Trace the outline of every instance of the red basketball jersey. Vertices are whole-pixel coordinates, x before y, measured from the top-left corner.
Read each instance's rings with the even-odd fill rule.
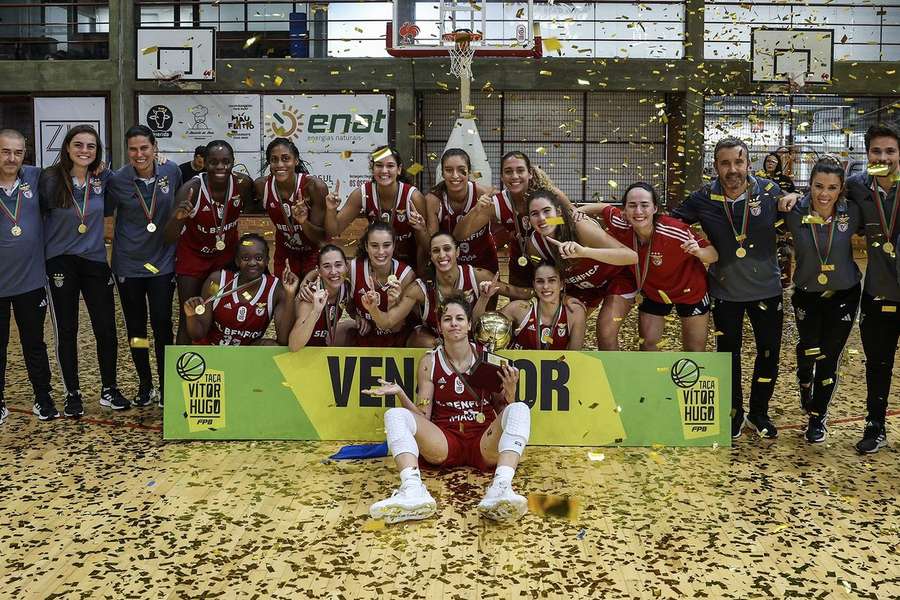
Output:
[[[533,301],[527,313],[515,331],[514,338],[509,349],[548,350],[562,350],[567,349],[570,335],[567,312],[563,305],[559,318],[556,322],[540,323],[538,316],[538,307],[537,302]]]
[[[206,345],[230,345],[234,346],[249,345],[263,337],[273,316],[274,308],[274,294],[279,280],[274,276],[264,274],[256,294],[248,299],[248,290],[223,296],[213,302],[213,322],[206,339]],[[222,271],[219,282],[220,290],[238,288],[237,273]]]
[[[233,258],[239,236],[237,226],[243,202],[237,188],[237,176],[231,175],[225,195],[226,201],[223,205],[212,201],[204,173],[194,177],[200,181],[200,190],[192,211],[186,220],[177,245],[176,261],[190,261],[192,255],[214,260],[227,256],[227,263]],[[220,250],[215,247],[218,240],[225,242],[225,248]]]
[[[449,360],[446,356],[443,346],[431,351],[432,361],[431,380],[434,386],[431,419],[437,426],[446,429],[454,428],[464,422],[466,434],[473,434],[477,430],[487,429],[496,417],[491,401],[490,393],[466,386],[450,365]],[[480,356],[482,349],[480,345],[470,342],[474,355]],[[476,419],[479,412],[485,415],[484,423],[478,423]]]
[[[334,341],[333,337],[335,329],[343,314],[347,299],[349,296],[348,286],[346,282],[340,288],[336,302],[327,304],[316,322],[315,327],[306,345],[309,346],[321,347],[333,345]]]
[[[354,258],[350,263],[350,292],[357,314],[367,320],[371,326],[370,333],[359,339],[370,339],[372,345],[379,346],[377,338],[389,338],[395,335],[394,331],[378,329],[370,314],[363,306],[361,299],[366,292],[373,289],[378,291],[380,300],[379,307],[382,311],[388,311],[388,299],[387,292],[378,285],[372,277],[368,260],[361,260]],[[391,273],[402,281],[407,274],[413,272],[410,267],[396,259],[392,259]],[[384,345],[389,346],[394,343]]]
[[[360,187],[362,198],[362,212],[370,224],[379,221],[387,222],[393,227],[395,234],[395,245],[394,256],[399,260],[408,264],[415,264],[417,260],[415,232],[409,223],[409,218],[412,202],[412,195],[417,189],[408,183],[398,182],[398,191],[393,210],[384,206],[384,202],[377,196],[377,187],[374,182],[368,181]]]
[[[458,262],[462,265],[472,265],[496,273],[499,267],[496,244],[488,224],[465,239],[459,241],[459,251]],[[439,198],[439,210],[438,217],[440,230],[451,235],[459,221],[473,209],[477,200],[475,196],[476,187],[474,182],[469,182],[466,203],[461,213],[454,211],[449,200],[445,194]]]
[[[420,306],[422,322],[437,335],[438,329],[438,312],[440,301],[436,285],[421,279],[414,281],[422,290],[425,300],[424,304]],[[479,295],[479,289],[474,267],[467,265],[458,265],[458,276],[456,289],[462,291],[470,305],[473,306]]]
[[[590,292],[604,288],[609,282],[623,271],[623,266],[612,265],[585,258],[578,258],[567,261],[568,265],[563,276],[566,286],[566,292],[579,299],[582,295],[591,296]],[[552,260],[552,254],[549,248],[549,244],[540,233],[533,231],[531,235],[532,242],[541,258]]]
[[[299,198],[302,194],[302,188],[309,179],[308,174],[298,173],[295,191],[289,202],[285,202],[278,194],[274,177],[270,175],[265,181],[263,202],[275,229],[275,241],[274,262],[275,268],[279,273],[284,267],[284,260],[288,260],[293,271],[301,276],[316,267],[318,249],[314,243],[306,236],[301,225],[297,224],[291,215],[291,211],[295,197]]]
[[[681,221],[666,215],[659,215],[649,244],[637,244],[633,230],[618,208],[607,205],[602,214],[610,234],[627,247],[634,249],[639,255],[638,264],[630,267],[637,281],[639,273],[644,279],[642,293],[655,302],[666,303],[660,294],[660,289],[674,303],[695,304],[701,302],[708,290],[707,271],[701,260],[681,249],[681,245],[690,240],[696,240],[701,247],[709,247],[709,241],[695,236],[690,227]]]

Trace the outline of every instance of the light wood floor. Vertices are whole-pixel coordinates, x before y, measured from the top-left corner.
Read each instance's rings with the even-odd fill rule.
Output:
[[[900,599],[900,418],[897,413],[897,370],[888,425],[891,445],[874,456],[860,457],[851,449],[861,433],[865,391],[861,346],[855,330],[842,366],[843,380],[834,400],[827,444],[811,446],[804,443],[793,378],[793,322],[786,318],[781,374],[771,412],[782,433],[774,443],[746,435],[731,449],[591,449],[604,454],[603,461],[589,461],[586,448],[531,448],[513,483],[521,493],[545,493],[581,498],[582,512],[575,522],[530,515],[506,528],[479,520],[474,510],[488,478],[466,470],[425,473],[426,483],[439,504],[438,517],[419,523],[380,528],[366,516],[369,504],[390,494],[397,479],[388,459],[343,463],[326,459],[340,446],[334,443],[162,443],[158,407],[110,414],[97,406],[98,378],[85,316],[82,359],[88,414],[84,420],[42,423],[30,414],[30,393],[13,329],[6,397],[13,414],[0,429],[0,598],[461,598],[737,598]],[[121,385],[130,394],[135,383],[125,345],[120,350]],[[750,343],[743,364],[753,364]]]

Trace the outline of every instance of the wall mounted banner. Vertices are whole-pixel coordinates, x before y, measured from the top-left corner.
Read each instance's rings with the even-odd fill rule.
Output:
[[[294,353],[278,347],[249,347],[171,346],[166,348],[166,372],[164,438],[208,440],[260,439],[384,441],[383,414],[386,408],[399,405],[393,396],[372,397],[359,392],[377,384],[378,377],[398,382],[412,398],[417,361],[426,351],[419,349],[310,348]],[[730,445],[730,356],[720,353],[502,351],[521,369],[518,396],[532,407],[531,445],[598,446],[695,446]]]
[[[37,166],[47,168],[56,162],[66,133],[74,126],[84,124],[92,126],[99,134],[107,151],[105,160],[109,163],[109,141],[107,135],[106,97],[36,97],[33,101],[35,132],[35,146],[37,157]]]

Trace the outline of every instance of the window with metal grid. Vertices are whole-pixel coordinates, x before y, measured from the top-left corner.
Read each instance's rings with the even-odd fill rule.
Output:
[[[797,95],[789,96],[764,95],[760,96],[718,96],[705,99],[704,174],[713,176],[713,149],[718,140],[726,136],[738,137],[749,144],[752,170],[760,170],[766,154],[777,150],[786,157],[786,172],[799,188],[805,188],[812,167],[819,157],[830,153],[846,163],[866,160],[863,135],[869,126],[879,121],[900,122],[900,107],[894,98],[865,97],[846,98],[822,95]]]
[[[472,102],[475,106],[479,133],[492,168],[494,186],[500,190],[500,159],[506,152],[517,150],[526,153],[534,165],[541,167],[564,193],[574,201],[618,201],[625,186],[636,181],[652,182],[662,196],[666,190],[666,126],[659,117],[660,107],[665,101],[663,94],[552,91],[515,91],[495,92],[473,91]],[[419,176],[420,188],[428,190],[434,183],[436,169],[458,112],[459,97],[457,92],[428,91],[418,94],[418,161],[426,167]]]

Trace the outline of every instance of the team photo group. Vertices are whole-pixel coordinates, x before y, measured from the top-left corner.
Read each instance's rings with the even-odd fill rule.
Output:
[[[804,438],[812,444],[826,440],[828,408],[839,382],[838,365],[857,316],[866,359],[867,417],[856,451],[873,454],[886,444],[885,418],[900,325],[896,222],[900,197],[900,134],[891,124],[877,124],[864,134],[869,169],[845,178],[845,165],[828,155],[814,163],[803,195],[778,171],[752,164],[746,142],[727,135],[715,143],[712,179],[667,212],[654,185],[637,180],[623,189],[619,204],[574,204],[524,152],[507,152],[497,166],[503,187],[492,190],[475,183],[468,153],[451,147],[440,158],[440,182],[430,190],[417,190],[405,169],[405,159],[387,145],[370,154],[371,180],[347,193],[310,173],[293,141],[279,137],[267,144],[265,174],[255,180],[236,170],[232,145],[220,139],[196,150],[195,160],[180,166],[160,155],[151,129],[137,124],[125,133],[128,164],[114,171],[106,167],[99,133],[87,124],[69,129],[56,164],[43,170],[25,164],[25,136],[12,128],[0,131],[0,359],[0,400],[12,312],[17,323],[38,419],[77,418],[85,414],[79,372],[78,320],[83,297],[97,345],[101,406],[117,411],[163,404],[164,347],[174,344],[314,346],[419,347],[430,349],[418,366],[416,398],[409,398],[398,384],[384,380],[371,394],[396,394],[404,406],[386,411],[385,431],[403,483],[398,494],[372,506],[372,514],[389,522],[429,516],[436,505],[421,482],[417,459],[444,466],[467,465],[496,472],[480,507],[484,515],[503,520],[523,515],[526,500],[512,491],[510,482],[529,435],[529,409],[515,400],[518,370],[503,364],[494,389],[475,388],[467,377],[485,352],[473,335],[482,317],[507,322],[510,349],[585,350],[586,326],[596,312],[596,350],[619,350],[620,323],[636,307],[641,351],[657,351],[667,317],[680,320],[683,351],[705,351],[712,333],[716,350],[732,354],[732,438],[749,428],[768,439],[779,433],[768,412],[777,376],[796,376],[799,400],[808,417]],[[794,260],[790,300],[798,333],[796,373],[778,373],[785,317],[777,239],[790,233]],[[117,387],[116,289],[140,387],[129,400]],[[43,325],[49,311],[65,398],[59,412],[54,401]],[[741,355],[746,315],[757,347],[748,401],[743,400]],[[239,215],[253,210],[268,213],[275,240],[239,229]],[[853,256],[852,236],[865,235],[869,261],[863,277]],[[360,215],[368,222],[360,238],[343,245],[336,243]],[[508,274],[501,274],[498,248],[508,247]],[[148,355],[151,344],[156,358],[156,384]],[[0,402],[0,420],[9,413]]]

